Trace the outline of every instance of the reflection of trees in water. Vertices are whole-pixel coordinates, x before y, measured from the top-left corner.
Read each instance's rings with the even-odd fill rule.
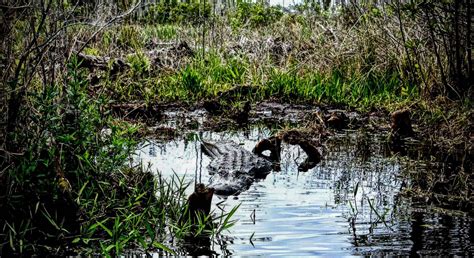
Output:
[[[330,167],[326,170],[338,174],[334,182],[335,203],[349,206],[346,214],[349,224],[349,230],[352,235],[351,241],[355,254],[368,254],[385,253],[418,255],[422,254],[443,255],[467,255],[473,252],[473,230],[474,220],[468,217],[456,217],[427,210],[425,206],[421,208],[409,199],[402,197],[399,193],[407,185],[406,178],[401,177],[405,170],[415,170],[417,174],[422,170],[440,169],[444,168],[423,161],[407,164],[393,158],[383,158],[385,154],[383,139],[364,134],[328,142],[328,152],[325,165]]]
[[[474,220],[466,216],[456,217],[445,214],[433,213],[429,213],[413,209],[411,213],[411,224],[410,239],[413,243],[410,252],[410,256],[429,255],[443,256],[446,255],[454,255],[469,256],[473,254],[474,250],[473,242],[474,238],[473,232]]]
[[[349,223],[349,230],[353,237],[351,241],[354,247],[359,247],[370,246],[378,242],[382,243],[392,241],[387,235],[393,231],[394,216],[398,200],[398,193],[402,183],[398,177],[399,167],[395,164],[383,158],[383,149],[379,147],[382,143],[381,138],[362,131],[358,133],[328,142],[328,165],[330,170],[337,175],[334,181],[335,204],[341,204],[349,207],[345,213]]]
[[[305,173],[305,181],[303,186],[295,186],[294,177],[302,176],[294,169],[306,156],[297,146],[284,146],[282,153],[282,172],[274,172],[274,180],[285,183],[285,187],[302,187],[310,189],[332,189],[336,206],[343,211],[343,215],[348,221],[348,231],[352,236],[350,240],[354,254],[400,254],[409,255],[428,254],[443,255],[452,254],[467,255],[473,252],[473,220],[466,217],[454,217],[431,211],[426,211],[426,207],[421,207],[408,198],[402,196],[398,193],[407,186],[412,187],[414,182],[400,176],[408,171],[413,171],[417,174],[424,175],[423,171],[450,170],[448,165],[437,165],[421,159],[419,155],[409,150],[411,160],[397,158],[400,154],[387,152],[384,143],[384,136],[363,132],[349,132],[345,135],[336,135],[326,143],[322,162],[313,169]],[[192,240],[183,252],[189,255],[210,255],[214,254],[231,255],[232,251],[227,248],[233,244],[235,239],[231,237],[220,236],[216,239]],[[237,142],[245,142],[245,148],[249,148],[250,144],[268,136],[269,130],[258,130],[247,135],[240,132],[235,133],[202,133],[201,138],[210,140],[231,139]],[[202,174],[203,159],[196,150],[197,142],[189,139],[183,150],[182,139],[178,145],[181,151],[194,153],[196,176]],[[257,205],[249,208],[258,210],[263,208],[257,207],[265,191],[259,191],[255,185],[255,191],[248,195],[246,201]],[[157,144],[155,152],[166,151],[166,146]],[[169,153],[164,155],[180,155]]]

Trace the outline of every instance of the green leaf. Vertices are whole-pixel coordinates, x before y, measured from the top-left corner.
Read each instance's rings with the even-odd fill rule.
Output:
[[[110,245],[105,248],[106,253],[107,252],[111,252],[109,251],[111,250],[116,246],[113,244]]]
[[[98,225],[105,230],[110,237],[113,237],[113,234],[111,230],[107,228],[107,227],[100,222],[97,222]]]
[[[172,250],[166,246],[161,243],[157,242],[153,242],[153,247],[158,248],[174,255],[176,255],[176,253]]]

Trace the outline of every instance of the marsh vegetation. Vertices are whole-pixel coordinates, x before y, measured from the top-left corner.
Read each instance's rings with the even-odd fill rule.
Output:
[[[326,237],[335,241],[329,252],[306,249],[293,250],[303,254],[406,254],[425,253],[441,240],[429,237],[431,233],[444,234],[439,228],[446,228],[456,245],[444,245],[438,254],[472,255],[473,176],[472,169],[473,135],[472,2],[459,0],[367,1],[304,1],[288,6],[274,6],[267,2],[227,1],[7,1],[0,3],[0,201],[0,240],[2,255],[37,255],[98,254],[112,256],[127,253],[192,254],[278,254],[278,249],[248,249],[256,243],[285,242],[286,251],[291,251],[300,227],[317,227],[324,223],[322,231],[306,232],[309,242]],[[298,147],[286,147],[279,165],[284,170],[271,172],[274,184],[270,184],[269,178],[256,180],[250,189],[235,197],[223,198],[214,195],[211,214],[191,219],[187,199],[195,184],[209,180],[198,145],[201,140],[234,140],[249,151],[259,140],[291,129],[308,131],[317,140],[323,163],[300,174],[292,161],[301,160]],[[290,202],[281,191],[291,192],[308,203],[296,203],[294,213],[284,208]],[[276,221],[286,221],[280,232],[267,232],[266,226]],[[347,229],[350,240],[345,242],[333,235]],[[324,232],[329,225],[337,225],[339,232]],[[257,212],[278,214],[260,219]],[[398,242],[389,242],[390,236],[396,236]],[[272,204],[260,206],[265,200]]]

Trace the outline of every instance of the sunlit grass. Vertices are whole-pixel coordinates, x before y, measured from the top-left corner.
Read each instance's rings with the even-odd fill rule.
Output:
[[[192,102],[204,99],[211,99],[216,97],[217,93],[225,91],[236,85],[247,85],[256,88],[256,94],[241,97],[242,99],[261,100],[276,98],[283,101],[294,102],[339,104],[363,108],[372,106],[376,104],[385,104],[416,99],[419,95],[419,89],[415,86],[408,84],[400,79],[400,75],[395,71],[388,73],[381,73],[375,72],[368,74],[334,70],[330,73],[304,70],[296,71],[287,71],[269,66],[261,69],[259,73],[251,73],[252,64],[242,59],[235,59],[223,60],[214,54],[210,54],[204,59],[197,57],[183,69],[166,74],[159,74],[138,80],[131,81],[125,85],[123,80],[112,83],[118,87],[114,90],[117,98],[122,100],[177,101]],[[135,73],[137,68],[133,68],[131,72]]]

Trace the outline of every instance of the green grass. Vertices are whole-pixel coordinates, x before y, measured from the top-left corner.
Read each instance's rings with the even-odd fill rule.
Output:
[[[0,182],[4,183],[0,219],[0,242],[19,255],[63,255],[66,246],[79,253],[115,256],[131,249],[150,251],[158,249],[173,254],[172,243],[168,239],[204,235],[212,238],[234,224],[231,218],[236,209],[219,215],[200,217],[197,226],[182,217],[187,209],[184,191],[188,185],[179,177],[165,179],[140,166],[130,166],[130,160],[137,145],[135,138],[138,127],[113,118],[107,108],[111,101],[120,102],[144,101],[148,103],[180,101],[195,104],[207,99],[217,98],[219,93],[238,85],[254,86],[252,94],[238,96],[237,102],[231,104],[236,107],[246,100],[257,101],[272,99],[294,103],[341,105],[361,109],[415,107],[414,117],[426,128],[436,124],[444,124],[432,134],[441,145],[450,146],[448,142],[455,138],[462,145],[467,137],[473,101],[466,99],[456,109],[441,101],[431,103],[430,94],[445,91],[431,46],[418,38],[425,26],[407,11],[403,15],[408,46],[401,43],[397,17],[389,7],[385,14],[375,6],[358,15],[358,10],[344,9],[338,14],[308,6],[304,14],[284,14],[279,8],[265,8],[262,4],[239,3],[235,11],[221,17],[213,17],[210,6],[205,6],[204,15],[198,2],[155,5],[141,20],[127,19],[127,23],[113,25],[98,33],[84,50],[86,54],[124,59],[131,68],[116,75],[101,71],[93,71],[102,80],[91,88],[84,73],[75,61],[59,65],[54,57],[65,56],[60,42],[69,42],[61,36],[44,50],[53,52],[38,59],[29,57],[34,66],[25,65],[9,84],[23,86],[24,81],[31,81],[21,105],[17,127],[6,137],[11,145],[4,149],[14,151],[7,162],[3,162]],[[29,45],[41,45],[57,24],[56,20],[38,24],[33,21],[38,13],[25,11],[24,16],[14,20],[10,37],[12,57],[7,51],[1,57],[9,60],[11,74]],[[153,64],[149,52],[161,47],[160,43],[170,43],[186,41],[195,53],[192,57],[181,58],[171,55],[173,65],[163,67]],[[67,38],[86,43],[94,32],[89,26],[82,24],[65,29]],[[6,102],[19,88],[12,87],[6,97]],[[288,43],[293,50],[289,53],[281,49]],[[62,11],[53,7],[50,18]],[[409,57],[416,71],[410,71]],[[56,65],[65,73],[57,74]],[[441,50],[442,60],[449,60]],[[37,55],[36,50],[26,56]],[[29,73],[37,67],[36,74]]]
[[[37,111],[23,115],[30,128],[13,135],[15,144],[26,146],[22,153],[14,157],[13,162],[5,170],[9,182],[2,206],[5,210],[1,214],[0,240],[4,249],[20,255],[62,255],[67,247],[81,254],[101,254],[105,256],[116,256],[127,250],[153,251],[159,249],[172,254],[178,246],[171,246],[170,239],[204,235],[214,237],[231,224],[230,218],[233,212],[208,217],[196,225],[181,214],[186,214],[187,206],[185,191],[189,184],[182,178],[156,176],[141,164],[131,166],[130,162],[137,147],[135,137],[138,127],[115,119],[103,108],[109,104],[108,98],[88,96],[88,84],[74,59],[69,65],[66,85],[51,85],[38,92],[32,92],[31,103]],[[187,90],[192,90],[195,82],[191,75],[182,75],[188,79]]]
[[[171,102],[176,101],[192,103],[216,97],[218,93],[237,85],[250,85],[258,89],[256,94],[241,97],[256,101],[271,98],[289,102],[320,103],[343,105],[364,109],[380,106],[394,106],[401,103],[412,103],[423,99],[432,90],[440,87],[434,55],[423,44],[416,50],[427,54],[408,57],[399,44],[398,18],[390,8],[381,15],[382,10],[372,5],[362,5],[361,14],[350,8],[344,8],[336,12],[324,11],[312,6],[299,6],[301,13],[285,13],[277,8],[267,8],[259,4],[239,3],[234,11],[225,16],[212,16],[207,18],[204,28],[201,23],[181,23],[189,17],[184,14],[196,11],[193,5],[180,4],[167,6],[157,5],[141,20],[130,19],[127,24],[108,28],[103,32],[104,36],[93,43],[94,50],[112,49],[104,47],[116,45],[122,48],[118,52],[123,58],[123,53],[129,53],[128,60],[132,68],[115,79],[103,82],[114,100],[125,102],[139,100],[149,102]],[[183,59],[171,55],[173,65],[162,67],[150,63],[146,56],[154,42],[172,43],[184,41],[194,50],[194,56]],[[420,30],[413,17],[403,17],[406,21],[406,37],[412,37]],[[409,57],[417,68],[413,76],[409,68]],[[279,44],[291,46],[290,52],[282,51]],[[182,17],[174,22],[167,19],[174,15]],[[117,54],[109,51],[106,55]],[[166,20],[156,20],[158,16]],[[407,38],[410,43],[415,39]]]
[[[198,57],[194,58],[188,65],[181,70],[164,74],[156,74],[150,78],[145,78],[125,84],[127,79],[118,80],[110,84],[114,86],[114,93],[117,98],[123,101],[140,100],[144,99],[151,102],[158,101],[172,101],[193,102],[205,99],[211,99],[216,97],[218,92],[222,92],[236,85],[249,85],[257,88],[257,94],[241,96],[242,99],[259,100],[274,98],[289,102],[341,104],[356,107],[365,108],[381,104],[388,104],[402,101],[413,100],[419,97],[419,89],[415,86],[404,83],[397,72],[385,73],[372,72],[368,74],[334,70],[330,73],[324,73],[316,71],[307,71],[302,69],[298,71],[287,71],[270,66],[262,68],[257,73],[252,73],[252,65],[247,60],[235,58],[223,59],[210,52],[205,59]],[[135,69],[131,69],[134,74]]]
[[[143,40],[146,42],[150,42],[150,41],[155,39],[160,40],[171,40],[177,37],[177,31],[178,27],[174,25],[145,25],[143,28]]]

